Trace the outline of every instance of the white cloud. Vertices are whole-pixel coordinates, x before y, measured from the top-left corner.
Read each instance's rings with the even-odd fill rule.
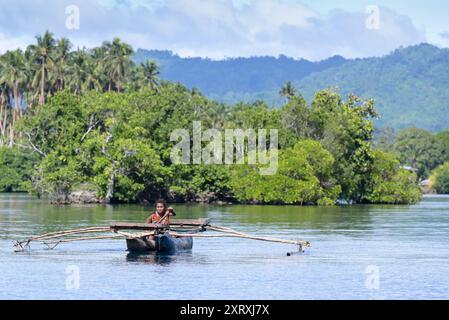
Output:
[[[439,35],[440,37],[447,41],[449,40],[449,32],[445,31],[443,33],[442,31]]]
[[[366,12],[351,12],[340,10],[335,10],[324,16],[301,4],[279,0],[260,0],[237,4],[230,0],[103,0],[95,2],[90,0],[2,0],[0,4],[0,51],[26,45],[34,36],[48,29],[52,31],[58,36],[67,36],[77,45],[94,46],[117,35],[135,47],[151,49],[170,49],[182,55],[199,56],[207,56],[213,58],[259,55],[275,55],[282,54],[315,60],[338,54],[348,57],[361,57],[385,54],[401,45],[406,46],[425,41],[425,33],[414,26],[411,19],[386,8],[380,8],[381,18],[379,30],[370,30],[365,27],[367,16]],[[81,30],[66,30],[65,25],[65,7],[72,4],[80,6],[81,15]]]
[[[10,37],[0,32],[0,53],[2,54],[6,52],[7,50],[18,49],[16,48],[24,49],[33,41],[32,37],[25,36],[15,37]]]

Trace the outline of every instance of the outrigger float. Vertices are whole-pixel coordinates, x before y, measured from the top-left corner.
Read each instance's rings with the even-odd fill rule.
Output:
[[[289,256],[294,254],[303,252],[305,248],[311,247],[310,242],[301,240],[290,240],[267,237],[255,236],[247,234],[225,227],[211,225],[209,219],[179,219],[175,220],[171,220],[170,225],[159,224],[129,223],[118,222],[109,224],[110,226],[86,228],[53,232],[34,237],[21,241],[14,242],[15,252],[22,252],[30,249],[31,242],[38,242],[46,246],[46,249],[55,249],[59,244],[80,241],[91,241],[105,239],[110,239],[125,238],[128,251],[132,253],[145,253],[150,252],[173,253],[185,250],[191,250],[193,247],[193,238],[219,238],[217,237],[239,238],[296,245],[299,249],[298,252],[290,252],[286,254]],[[215,232],[210,234],[203,234],[207,231]]]

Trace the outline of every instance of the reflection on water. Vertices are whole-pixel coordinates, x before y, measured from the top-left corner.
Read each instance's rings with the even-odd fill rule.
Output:
[[[171,254],[165,253],[154,252],[148,253],[128,253],[126,256],[126,262],[135,262],[149,264],[163,265],[167,265],[178,260],[186,261],[190,260],[191,262],[193,258],[191,251],[185,251],[177,253],[169,253]]]
[[[153,253],[139,255],[127,253],[124,240],[107,240],[61,244],[54,250],[44,250],[42,246],[34,244],[30,252],[19,254],[13,252],[13,241],[48,232],[94,226],[107,226],[114,221],[144,222],[151,209],[136,205],[50,206],[44,201],[22,194],[0,194],[0,299],[138,299],[153,298],[154,287],[164,278],[164,285],[171,287],[170,299],[449,299],[449,196],[428,196],[421,204],[408,206],[345,206],[328,208],[287,206],[232,206],[176,205],[179,218],[211,218],[213,224],[221,225],[257,235],[308,240],[313,246],[304,253],[287,257],[285,253],[297,250],[295,246],[231,238],[195,239],[193,250],[172,255]],[[80,270],[80,290],[66,290],[67,271],[74,266]],[[367,286],[367,270],[379,270],[379,288],[374,290]]]
[[[155,252],[156,253],[148,253],[144,254],[130,253],[127,254],[126,259],[129,262],[139,262],[149,264],[155,264],[166,265],[172,262],[174,258],[173,255],[159,253]]]

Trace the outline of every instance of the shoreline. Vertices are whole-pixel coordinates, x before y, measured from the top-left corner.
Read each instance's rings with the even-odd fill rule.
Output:
[[[345,203],[341,201],[340,202],[330,206],[309,204],[286,204],[264,203],[249,202],[227,201],[220,201],[220,200],[208,202],[209,201],[166,201],[170,204],[177,205],[195,205],[228,206],[255,206],[265,207],[269,206],[280,207],[284,206],[287,207],[320,207],[324,208],[333,207],[346,207],[369,206],[405,206],[418,204],[425,198],[444,198],[449,197],[449,194],[423,193],[421,200],[415,203],[410,203],[406,204],[400,203]],[[67,206],[67,207],[79,205],[133,205],[150,206],[152,202],[145,200],[146,201],[126,202],[108,202],[103,199],[97,198],[91,201],[51,201],[51,197],[41,197],[25,192],[19,191],[21,192],[0,192],[0,196],[5,195],[22,195],[44,201],[51,205],[58,206]],[[78,191],[74,193],[82,193]]]

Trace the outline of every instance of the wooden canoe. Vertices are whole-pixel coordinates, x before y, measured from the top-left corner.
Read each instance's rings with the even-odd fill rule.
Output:
[[[193,246],[193,238],[189,237],[177,238],[171,236],[167,234],[162,234],[157,236],[153,238],[155,239],[150,239],[147,237],[132,239],[127,239],[127,247],[129,252],[134,253],[155,252],[168,253],[172,253],[185,250],[191,250]]]
[[[152,223],[148,224],[140,223],[115,222],[110,224],[110,228],[115,231],[126,230],[155,231],[161,234],[152,239],[146,237],[131,239],[127,239],[127,250],[132,253],[151,252],[160,252],[164,253],[169,252],[175,252],[185,250],[191,250],[193,246],[193,237],[188,237],[176,238],[165,232],[174,229],[182,229],[191,232],[197,232],[202,228],[210,224],[209,223],[210,219],[174,219],[170,221],[170,225],[165,225]]]

